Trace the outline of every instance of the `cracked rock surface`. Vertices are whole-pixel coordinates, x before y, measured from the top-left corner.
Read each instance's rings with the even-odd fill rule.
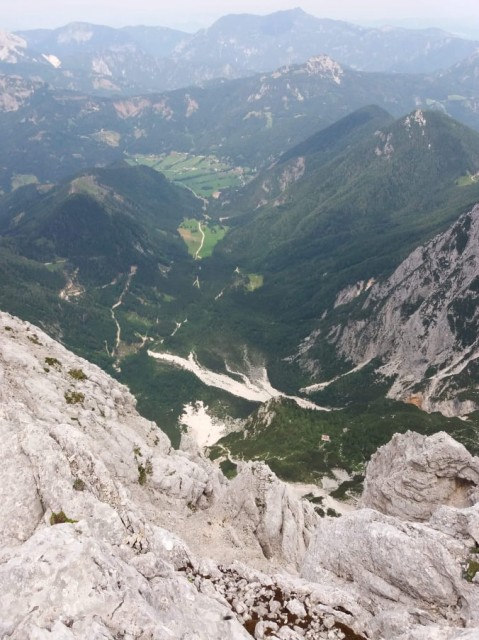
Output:
[[[362,508],[339,519],[324,520],[319,525],[304,560],[301,576],[311,581],[321,581],[333,574],[344,588],[352,582],[360,591],[359,604],[373,614],[372,638],[462,638],[460,627],[472,627],[479,638],[479,576],[472,575],[479,549],[479,459],[470,455],[465,448],[443,432],[429,437],[409,432],[396,435],[373,456],[367,468]],[[432,625],[426,636],[418,625]]]

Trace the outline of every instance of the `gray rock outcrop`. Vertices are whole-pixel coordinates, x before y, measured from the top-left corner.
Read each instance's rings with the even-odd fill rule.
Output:
[[[292,570],[301,563],[313,532],[318,522],[318,518],[311,503],[307,501],[298,501],[289,487],[278,479],[272,471],[263,463],[243,463],[238,474],[229,485],[217,509],[218,517],[227,520],[237,530],[242,530],[249,539],[256,539],[266,558],[285,557]]]
[[[214,584],[203,592],[193,583],[199,557],[210,556],[223,560],[230,550],[225,532],[235,530],[235,555],[272,567],[284,564],[294,569],[302,559],[308,535],[316,520],[308,504],[301,504],[266,468],[257,472],[246,465],[240,481],[231,488],[221,472],[192,448],[174,452],[167,437],[154,424],[138,416],[133,395],[97,367],[73,355],[34,326],[2,313],[0,317],[0,562],[0,638],[79,638],[170,638],[188,640],[251,637]],[[231,507],[238,495],[256,482],[256,495],[268,498],[268,508],[250,513],[244,509],[234,512]],[[265,478],[272,484],[261,494],[259,478]],[[272,551],[267,560],[262,548]],[[179,535],[191,544],[192,551]]]
[[[403,435],[397,435],[373,457],[367,469],[362,508],[339,519],[328,519],[320,523],[305,557],[301,575],[306,579],[320,582],[332,573],[344,586],[352,582],[361,594],[358,603],[375,616],[370,629],[373,638],[460,638],[460,627],[473,627],[479,637],[479,586],[476,575],[476,554],[479,550],[477,520],[479,513],[479,459],[471,457],[466,450],[443,432],[427,438],[410,432]],[[424,624],[438,627],[437,636],[431,629],[425,636],[419,627]]]
[[[388,444],[380,448],[372,457],[368,465],[361,505],[402,519],[420,522],[428,521],[437,508],[443,505],[460,508],[469,507],[479,501],[479,459],[473,457],[464,447],[445,433],[438,433],[429,437],[410,432],[405,436],[397,433]]]

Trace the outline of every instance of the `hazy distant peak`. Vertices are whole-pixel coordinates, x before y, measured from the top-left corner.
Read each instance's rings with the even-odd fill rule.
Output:
[[[25,40],[19,36],[5,31],[0,31],[0,62],[17,63],[19,58],[24,57],[27,44]]]
[[[298,65],[286,65],[271,74],[274,79],[292,73],[295,75],[303,75],[316,76],[332,80],[337,84],[341,84],[341,78],[344,73],[343,67],[337,62],[329,56],[325,54],[310,57],[304,64]]]
[[[263,28],[268,25],[278,27],[282,27],[286,30],[294,25],[297,19],[305,17],[315,20],[315,18],[306,13],[300,8],[284,10],[265,15],[259,15],[247,13],[239,14],[229,14],[221,17],[217,20],[207,29],[202,31],[213,32],[220,28],[236,28],[242,25],[253,25],[260,28]]]
[[[73,42],[77,44],[90,41],[93,37],[94,33],[92,26],[85,23],[70,23],[59,32],[56,39],[59,44],[68,44]]]

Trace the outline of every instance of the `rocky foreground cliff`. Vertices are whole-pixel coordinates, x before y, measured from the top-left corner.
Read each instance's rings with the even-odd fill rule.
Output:
[[[250,638],[302,639],[471,639],[479,637],[479,461],[444,433],[427,438],[412,433],[396,437],[376,454],[369,465],[361,507],[341,518],[319,518],[309,502],[301,500],[262,463],[240,464],[238,476],[229,482],[186,436],[178,452],[156,425],[138,416],[131,393],[99,369],[67,351],[37,328],[4,313],[0,318],[0,638],[210,640]]]

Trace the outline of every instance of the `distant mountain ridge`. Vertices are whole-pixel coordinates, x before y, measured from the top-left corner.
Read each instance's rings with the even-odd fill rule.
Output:
[[[40,182],[56,181],[92,165],[103,165],[123,158],[125,154],[159,154],[175,151],[215,155],[237,165],[259,168],[275,160],[293,146],[347,114],[374,102],[397,117],[416,108],[431,108],[446,113],[479,130],[479,85],[475,80],[479,60],[475,56],[457,67],[457,75],[462,78],[460,88],[455,74],[441,73],[430,75],[384,74],[360,72],[343,66],[327,56],[315,56],[302,65],[290,65],[269,73],[231,81],[213,82],[206,85],[159,94],[106,98],[83,93],[51,90],[47,84],[3,75],[5,101],[0,101],[0,132],[3,143],[0,149],[0,188],[9,191],[19,176],[32,176]],[[45,61],[51,73],[59,71]]]
[[[479,46],[478,42],[467,41],[437,29],[412,30],[396,28],[368,28],[341,21],[317,18],[297,9],[279,11],[266,16],[244,14],[223,16],[208,29],[200,31],[188,40],[178,45],[173,53],[174,60],[186,59],[196,62],[216,64],[248,72],[270,71],[277,67],[290,64],[299,64],[311,56],[325,54],[335,59],[340,63],[362,71],[401,72],[430,72],[450,64],[454,58],[458,61],[470,54]]]
[[[2,50],[0,38],[0,62],[17,63],[16,71],[28,77],[38,76],[58,89],[80,90],[101,95],[135,94],[171,90],[220,78],[232,79],[270,71],[285,65],[300,64],[311,57],[325,54],[343,64],[362,71],[428,73],[447,67],[473,54],[478,49],[479,43],[458,37],[436,29],[412,30],[396,28],[373,29],[339,21],[315,18],[298,8],[260,16],[245,14],[224,16],[211,26],[192,35],[162,27],[127,27],[120,29],[78,22],[58,28],[21,31],[9,39],[21,37],[30,53],[28,66],[15,54],[11,44]],[[2,72],[13,73],[4,64]]]

